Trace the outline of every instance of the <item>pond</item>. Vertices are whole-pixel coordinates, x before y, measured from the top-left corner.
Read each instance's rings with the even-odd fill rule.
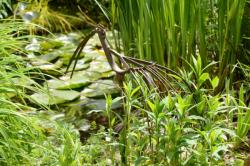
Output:
[[[68,73],[65,73],[70,59],[83,35],[77,32],[66,34],[58,34],[54,36],[49,36],[46,38],[34,38],[31,43],[24,48],[29,52],[28,57],[31,65],[39,68],[46,75],[46,79],[39,83],[48,91],[45,93],[35,93],[30,96],[33,102],[48,106],[53,110],[52,112],[40,111],[42,113],[47,115],[54,120],[66,121],[72,123],[81,132],[89,132],[91,121],[101,122],[103,126],[105,124],[105,120],[101,113],[97,114],[99,112],[103,112],[106,108],[105,95],[119,96],[120,92],[119,88],[113,80],[115,74],[111,69],[107,61],[104,53],[100,46],[99,40],[97,35],[90,39],[77,62],[72,78],[70,77],[73,68],[73,64],[69,68]],[[113,105],[113,109],[118,109],[122,105],[119,103]],[[108,33],[111,42],[113,42],[110,33]]]

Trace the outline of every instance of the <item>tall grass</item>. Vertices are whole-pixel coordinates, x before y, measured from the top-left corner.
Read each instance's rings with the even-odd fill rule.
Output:
[[[34,68],[29,66],[24,59],[25,55],[24,44],[27,43],[29,37],[27,34],[26,36],[29,25],[11,20],[5,21],[4,23],[0,23],[0,76],[0,165],[77,165],[81,165],[80,144],[79,136],[71,127],[71,129],[66,125],[59,124],[46,118],[47,117],[40,116],[36,110],[38,108],[49,111],[49,108],[41,105],[36,105],[36,109],[30,105],[30,93],[37,92],[46,93],[46,89],[42,88],[39,84],[32,80],[32,76],[37,75],[43,75]]]
[[[12,4],[11,0],[1,0],[0,3],[0,19],[6,18],[8,15],[9,14],[8,11],[12,11]]]
[[[200,54],[202,61],[203,67],[214,60],[219,61],[218,72],[221,78],[220,84],[224,86],[224,78],[228,75],[232,66],[240,57],[238,54],[241,41],[241,29],[243,13],[246,0],[184,0],[156,0],[152,1],[136,0],[131,0],[125,1],[119,0],[117,1],[111,1],[112,20],[113,26],[118,25],[122,40],[125,54],[139,58],[155,61],[160,64],[164,64],[171,68],[176,69],[185,65],[184,60],[190,63],[192,60],[191,55],[195,55]]]
[[[59,32],[68,32],[72,30],[74,22],[75,23],[80,21],[82,20],[77,17],[73,16],[63,13],[52,10],[48,0],[24,0],[23,2],[19,2],[16,6],[14,12],[14,18],[18,17],[18,16],[22,18],[25,22],[31,22],[41,26],[52,31]],[[31,30],[35,31],[42,30],[31,24],[29,24],[31,29]],[[30,13],[31,16],[29,16]],[[33,12],[31,13],[28,12]],[[45,32],[47,31],[46,29]]]

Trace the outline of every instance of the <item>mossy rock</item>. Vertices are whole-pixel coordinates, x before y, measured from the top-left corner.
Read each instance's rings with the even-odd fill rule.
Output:
[[[50,52],[46,54],[39,56],[38,58],[45,61],[50,62],[58,58],[58,56],[59,58],[61,53],[62,55],[62,51],[58,50],[56,51]]]
[[[75,100],[76,99],[80,96],[80,93],[76,91],[70,90],[58,90],[52,89],[47,93],[36,93],[32,95],[31,94],[31,99],[32,99],[37,103],[44,105],[52,105],[59,104]]]
[[[114,84],[112,80],[99,80],[94,83],[93,83],[84,89],[81,93],[81,95],[82,95],[86,97],[91,97],[95,98],[100,97],[104,97],[105,94],[118,94],[120,92],[116,85]]]
[[[111,71],[111,68],[108,62],[106,61],[101,62],[103,61],[92,61],[90,64],[90,66],[88,70],[89,71],[102,73]]]
[[[41,50],[43,51],[47,51],[47,50],[59,48],[63,46],[65,44],[63,42],[56,40],[51,40],[47,41],[42,41],[40,44]]]
[[[62,75],[64,73],[60,71],[60,69],[63,65],[63,62],[60,58],[59,60],[54,63],[55,64],[51,63],[47,63],[43,65],[38,66],[39,69],[45,73],[50,74],[56,76]]]
[[[69,73],[65,76],[60,78],[61,79],[52,79],[47,81],[48,85],[49,88],[56,89],[74,89],[83,87],[89,84],[94,81],[99,80],[97,79],[101,78],[101,74],[100,74],[96,72],[78,71],[80,72],[75,72],[71,79],[70,76],[71,73]]]

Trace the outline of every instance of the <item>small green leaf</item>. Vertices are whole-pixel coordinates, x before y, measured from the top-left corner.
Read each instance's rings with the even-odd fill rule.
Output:
[[[111,126],[113,126],[115,124],[116,120],[115,116],[111,121]]]
[[[155,104],[153,104],[149,99],[147,102],[151,110],[154,111],[155,109]]]
[[[217,76],[215,77],[211,80],[211,83],[214,90],[218,85],[219,83],[219,78]]]
[[[197,58],[197,67],[196,65],[197,72],[196,70],[197,74],[201,75],[199,74],[201,74],[202,63],[200,55],[198,55]]]
[[[206,121],[206,119],[200,116],[192,115],[191,115],[187,117],[188,119],[197,120]]]
[[[243,85],[241,85],[239,93],[239,104],[240,106],[244,106],[244,89]]]
[[[197,104],[197,110],[200,115],[204,110],[205,106],[205,100],[202,100],[201,102]]]
[[[141,88],[139,86],[133,90],[131,94],[131,96],[135,96],[133,95]]]
[[[112,100],[112,104],[113,104],[122,100],[124,97],[116,97],[116,98]]]
[[[209,79],[209,74],[208,73],[204,73],[199,77],[198,82],[198,84],[201,85],[208,79]]]
[[[172,111],[174,107],[174,104],[171,94],[167,94],[169,95],[164,99],[164,103],[169,111]]]

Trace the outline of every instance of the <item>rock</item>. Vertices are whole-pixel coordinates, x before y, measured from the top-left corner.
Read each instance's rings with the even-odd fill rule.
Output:
[[[47,93],[36,93],[32,95],[31,94],[31,99],[32,99],[36,102],[43,105],[50,105],[59,104],[67,102],[74,100],[80,96],[80,93],[76,91],[70,90],[56,90],[52,89]]]
[[[75,71],[83,70],[89,68],[90,64],[88,63],[86,63],[85,59],[82,59],[78,60],[76,64]],[[75,62],[74,60],[68,70],[68,72],[70,72],[74,69],[73,68]],[[66,67],[61,70],[64,72],[66,72]]]
[[[32,22],[34,20],[39,18],[40,15],[41,14],[35,11],[28,11],[26,12],[21,14],[21,16],[24,22]]]
[[[104,94],[117,94],[119,93],[119,89],[117,87],[113,82],[112,80],[99,80],[94,83],[93,83],[82,91],[81,94],[82,95],[86,97],[104,97]]]
[[[72,78],[70,78],[70,74],[72,73],[69,73],[65,76],[64,76],[57,80],[55,79],[48,80],[48,87],[54,89],[71,89],[80,88],[89,84],[94,81],[95,81],[100,78],[101,78],[101,74],[92,72],[80,71],[79,72],[75,72]]]
[[[47,62],[50,62],[56,59],[61,55],[59,54],[63,54],[62,53],[61,51],[55,51],[53,52],[52,52],[39,56],[39,59],[43,60]]]
[[[35,52],[39,52],[40,50],[40,45],[37,39],[35,38],[33,38],[30,44],[28,44],[25,48],[25,50]]]
[[[88,71],[97,72],[101,73],[111,71],[111,68],[108,62],[104,61],[103,62],[99,61],[92,61],[90,64],[90,69],[89,67]]]
[[[46,51],[48,50],[62,47],[64,44],[64,43],[58,40],[51,40],[47,41],[42,41],[40,44],[41,50]]]

